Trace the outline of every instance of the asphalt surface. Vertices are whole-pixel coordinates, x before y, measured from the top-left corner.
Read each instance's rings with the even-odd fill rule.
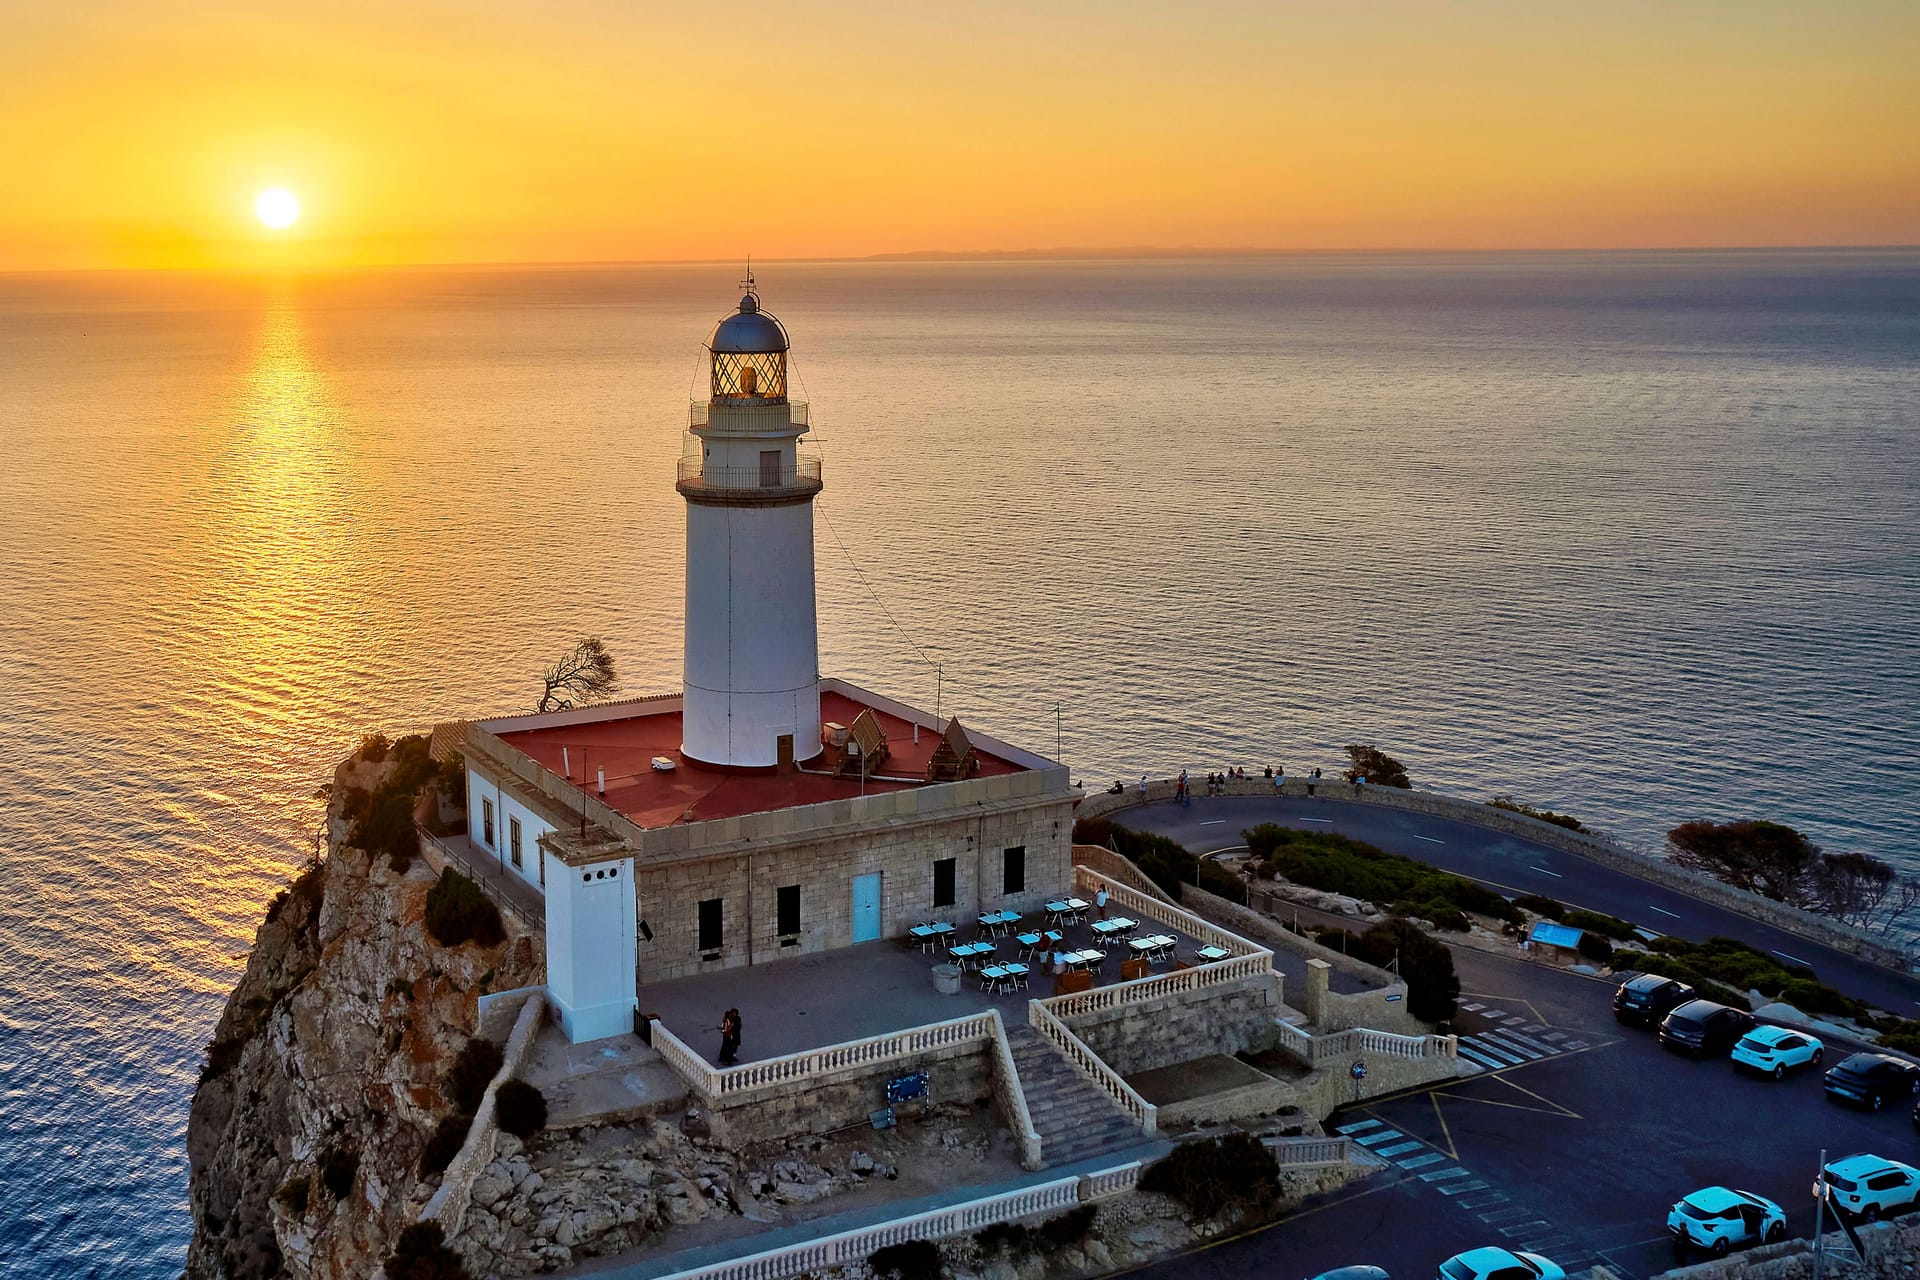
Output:
[[[1741,940],[1790,962],[1812,967],[1821,982],[1903,1017],[1920,1017],[1920,979],[1902,974],[1582,858],[1514,836],[1446,818],[1326,797],[1200,797],[1184,808],[1168,802],[1120,811],[1112,819],[1128,828],[1167,835],[1198,854],[1241,845],[1243,830],[1269,821],[1301,829],[1337,832],[1513,893],[1538,893],[1572,905],[1611,914],[1657,932],[1697,940],[1718,935]]]
[[[1675,1200],[1706,1185],[1730,1185],[1770,1198],[1786,1209],[1790,1235],[1811,1236],[1814,1215],[1810,1191],[1824,1147],[1830,1160],[1863,1150],[1912,1161],[1917,1138],[1905,1106],[1872,1113],[1827,1102],[1816,1068],[1778,1082],[1735,1074],[1728,1060],[1692,1060],[1660,1049],[1652,1033],[1621,1026],[1610,1016],[1611,983],[1506,957],[1455,951],[1462,980],[1462,1047],[1513,1064],[1463,1080],[1338,1112],[1327,1121],[1330,1133],[1344,1130],[1390,1164],[1386,1170],[1301,1206],[1271,1228],[1133,1273],[1156,1280],[1296,1280],[1337,1266],[1364,1263],[1385,1267],[1396,1280],[1431,1277],[1450,1254],[1489,1244],[1536,1249],[1578,1275],[1601,1263],[1626,1280],[1641,1280],[1677,1265],[1664,1222]],[[1829,1043],[1826,1066],[1853,1047]]]

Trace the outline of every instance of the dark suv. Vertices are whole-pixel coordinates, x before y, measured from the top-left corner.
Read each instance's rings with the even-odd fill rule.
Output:
[[[1877,1111],[1888,1101],[1920,1094],[1920,1067],[1901,1059],[1882,1054],[1858,1053],[1848,1057],[1829,1070],[1824,1077],[1824,1088],[1829,1098],[1868,1106]]]
[[[1661,1045],[1669,1049],[1698,1056],[1728,1055],[1736,1042],[1757,1024],[1752,1015],[1708,1000],[1694,999],[1675,1007],[1661,1023],[1658,1038]]]
[[[1695,998],[1695,989],[1680,981],[1654,974],[1643,974],[1619,986],[1613,996],[1612,1008],[1617,1021],[1647,1028],[1656,1028],[1669,1012],[1679,1005]]]

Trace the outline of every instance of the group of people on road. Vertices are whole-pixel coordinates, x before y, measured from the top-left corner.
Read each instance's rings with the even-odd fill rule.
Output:
[[[1245,767],[1234,767],[1219,773],[1208,772],[1205,779],[1207,796],[1225,796],[1228,782],[1247,780],[1248,776]],[[1174,802],[1184,807],[1191,807],[1192,791],[1187,770],[1181,769],[1175,783]],[[1262,769],[1263,776],[1271,780],[1275,794],[1283,792],[1286,780],[1284,765],[1276,765]],[[1303,775],[1308,797],[1314,796],[1323,772],[1317,767],[1309,770]],[[1138,784],[1138,790],[1142,803],[1146,802],[1149,783],[1148,775],[1143,773]],[[1356,794],[1365,780],[1362,774],[1353,781]]]

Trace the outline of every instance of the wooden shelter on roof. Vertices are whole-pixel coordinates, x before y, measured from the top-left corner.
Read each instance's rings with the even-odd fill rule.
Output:
[[[949,720],[941,741],[936,747],[927,765],[926,776],[928,782],[955,781],[974,777],[979,772],[980,764],[977,751],[958,719],[954,717]]]
[[[873,774],[887,758],[889,750],[886,734],[871,708],[863,708],[854,719],[849,729],[847,744],[842,753],[838,772],[844,775],[858,773],[864,776]]]

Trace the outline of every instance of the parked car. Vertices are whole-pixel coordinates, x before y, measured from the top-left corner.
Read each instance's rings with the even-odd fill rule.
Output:
[[[1458,1254],[1442,1263],[1438,1272],[1438,1280],[1566,1280],[1566,1273],[1560,1266],[1538,1254],[1511,1251],[1501,1247],[1484,1247]]]
[[[1757,1025],[1736,1043],[1730,1056],[1735,1067],[1781,1079],[1789,1069],[1820,1064],[1825,1051],[1821,1041],[1803,1032],[1771,1025]]]
[[[1674,1205],[1666,1225],[1673,1236],[1676,1250],[1682,1253],[1690,1246],[1711,1252],[1717,1256],[1726,1254],[1732,1248],[1783,1239],[1786,1229],[1784,1210],[1776,1203],[1754,1194],[1715,1185],[1692,1193]]]
[[[1920,1169],[1864,1152],[1827,1163],[1813,1189],[1816,1199],[1822,1196],[1824,1182],[1825,1197],[1837,1212],[1870,1221],[1890,1213],[1912,1209],[1920,1198]]]
[[[1848,1057],[1826,1072],[1823,1086],[1830,1099],[1866,1105],[1877,1112],[1888,1101],[1920,1094],[1920,1066],[1886,1054],[1858,1053]]]
[[[1612,1008],[1617,1021],[1650,1029],[1657,1028],[1666,1015],[1679,1005],[1694,999],[1696,994],[1693,988],[1684,982],[1654,974],[1642,974],[1619,986],[1613,996]]]
[[[1662,1046],[1680,1052],[1701,1056],[1716,1056],[1728,1053],[1736,1042],[1757,1025],[1752,1015],[1711,1001],[1695,998],[1673,1009],[1660,1024],[1659,1041]]]
[[[1368,1265],[1350,1265],[1336,1268],[1316,1276],[1312,1280],[1391,1280],[1388,1272],[1380,1267]]]

